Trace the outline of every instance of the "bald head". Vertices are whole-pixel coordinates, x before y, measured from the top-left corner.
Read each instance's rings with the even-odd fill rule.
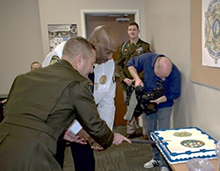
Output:
[[[117,33],[114,29],[109,26],[105,25],[101,25],[101,26],[96,27],[91,34],[89,38],[89,41],[95,46],[97,55],[97,63],[99,64],[104,63],[111,59],[113,54],[117,49],[119,45],[119,38]]]
[[[166,57],[158,57],[155,63],[154,71],[156,75],[162,79],[163,79],[169,76],[172,70],[172,63],[170,59]]]

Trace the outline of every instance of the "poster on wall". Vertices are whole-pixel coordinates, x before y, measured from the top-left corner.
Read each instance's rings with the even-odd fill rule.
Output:
[[[202,65],[205,66],[216,67],[220,67],[220,0],[202,0]]]
[[[51,51],[59,44],[64,41],[66,41],[72,37],[76,37],[77,35],[77,25],[75,24],[48,24],[48,29],[49,41],[50,51]]]

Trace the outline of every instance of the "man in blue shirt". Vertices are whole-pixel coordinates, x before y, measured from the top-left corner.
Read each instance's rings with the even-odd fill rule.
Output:
[[[149,101],[156,103],[159,110],[155,113],[147,115],[144,115],[144,120],[146,123],[146,131],[149,137],[152,131],[159,129],[170,129],[170,116],[172,112],[174,101],[176,99],[180,96],[180,89],[181,81],[180,72],[176,66],[169,58],[164,55],[160,54],[150,53],[146,53],[136,57],[130,59],[127,64],[128,69],[135,81],[135,86],[144,86],[144,90],[147,92],[152,92],[157,86],[157,81],[163,81],[163,85],[165,90],[162,96],[156,99]],[[161,170],[164,171],[169,170],[168,166],[162,157],[155,145],[152,146],[153,159],[148,162],[143,166],[146,168],[151,168],[156,166],[161,165]],[[144,84],[138,75],[138,71],[142,70],[144,71]]]

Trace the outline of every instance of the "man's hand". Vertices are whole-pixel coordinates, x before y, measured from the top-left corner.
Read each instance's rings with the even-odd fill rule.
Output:
[[[96,142],[91,145],[90,143],[92,149],[98,151],[104,151],[104,148]]]
[[[117,145],[121,144],[123,141],[130,143],[132,142],[129,140],[129,139],[118,133],[114,133],[114,138],[112,144]]]
[[[143,88],[144,85],[141,79],[138,77],[135,81],[135,87],[140,86],[142,86]]]
[[[167,101],[167,99],[165,95],[162,96],[157,99],[149,101],[152,102],[153,102],[158,104],[163,103]]]
[[[64,139],[71,142],[75,142],[81,144],[87,144],[87,143],[84,139],[79,137],[79,136],[75,134],[70,131],[67,130],[64,135],[63,139]]]
[[[123,81],[129,86],[134,82],[134,79],[125,78]]]
[[[143,88],[144,85],[137,72],[137,69],[133,66],[129,66],[128,69],[133,78],[134,78],[135,82],[135,87],[140,86],[142,86]]]
[[[76,134],[81,138],[82,138],[90,144],[92,149],[97,151],[101,151],[105,149],[95,141],[84,129],[82,129]]]

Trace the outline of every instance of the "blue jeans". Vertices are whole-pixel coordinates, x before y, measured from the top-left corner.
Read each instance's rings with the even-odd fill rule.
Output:
[[[157,113],[151,114],[147,116],[148,115],[144,114],[144,120],[146,124],[146,132],[149,137],[150,137],[150,133],[156,130],[161,129],[169,129],[170,127],[170,117],[172,112],[172,108],[174,107],[166,107],[164,108],[159,108]],[[161,165],[165,167],[169,167],[168,166],[162,156],[155,144],[153,145],[152,146],[153,159],[156,160],[161,160],[162,164]]]

